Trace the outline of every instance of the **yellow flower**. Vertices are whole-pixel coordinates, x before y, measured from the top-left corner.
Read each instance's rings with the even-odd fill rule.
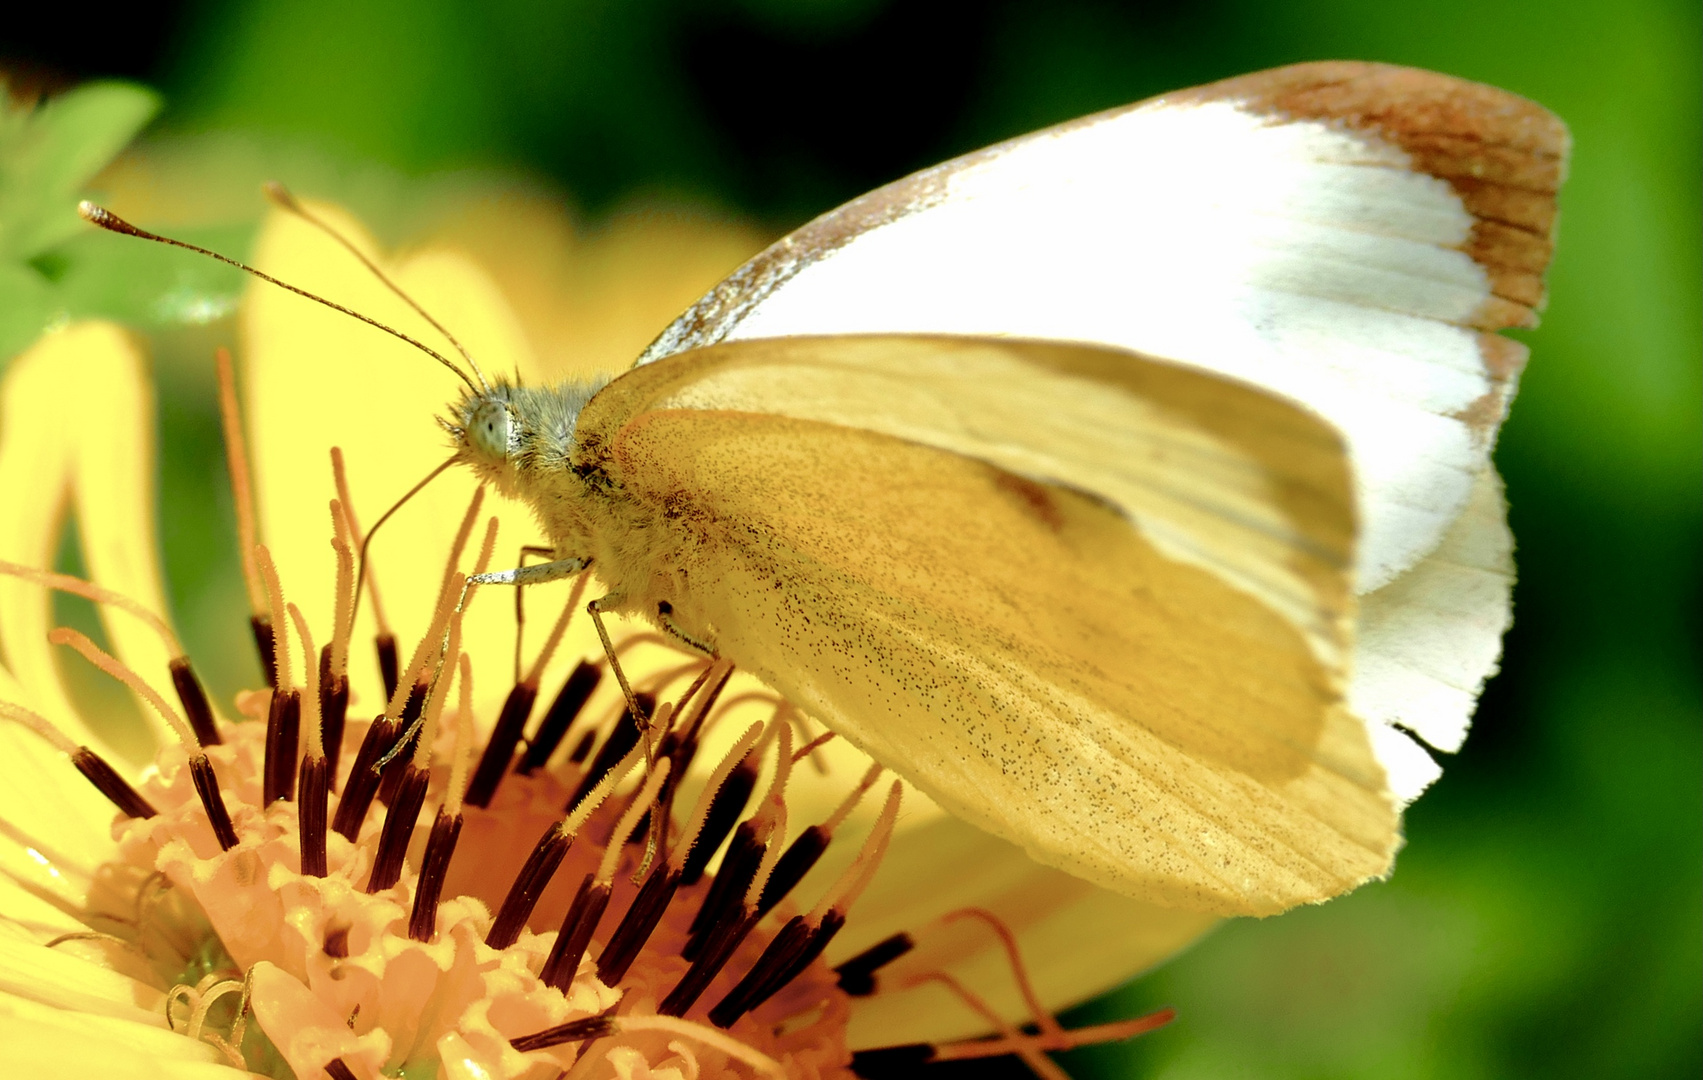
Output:
[[[607,774],[615,795],[550,833],[589,763],[608,757],[623,698],[604,678],[552,764],[503,779],[484,809],[468,806],[435,911],[420,876],[515,680],[515,612],[507,596],[484,590],[452,633],[471,658],[471,681],[423,648],[416,671],[445,673],[426,702],[424,750],[391,763],[402,785],[344,836],[303,820],[295,776],[266,790],[268,695],[245,695],[217,745],[186,746],[151,708],[157,762],[132,779],[154,816],[124,817],[68,767],[61,750],[85,747],[117,762],[95,719],[81,715],[57,680],[42,584],[16,575],[0,579],[0,696],[9,717],[64,733],[58,747],[18,724],[0,724],[0,897],[0,1059],[11,1073],[189,1076],[281,1067],[359,1076],[436,1064],[445,1076],[553,1075],[583,1052],[599,1076],[844,1075],[848,1051],[929,1043],[945,1056],[986,1051],[948,1042],[995,1027],[1042,1072],[1036,1048],[1096,1037],[1059,1032],[1048,1014],[1115,985],[1193,941],[1214,920],[1120,898],[1057,871],[945,814],[913,790],[896,803],[864,757],[839,739],[789,753],[822,733],[737,676],[705,719],[696,754],[632,751]],[[304,736],[318,729],[317,666],[283,604],[295,604],[316,644],[349,642],[350,716],[332,786],[347,802],[369,716],[402,713],[407,683],[390,708],[371,651],[380,606],[403,651],[444,644],[439,590],[457,537],[471,498],[471,477],[448,472],[396,515],[372,543],[371,581],[350,637],[338,613],[339,557],[333,546],[331,446],[342,447],[353,514],[363,526],[447,454],[434,418],[454,387],[425,356],[354,321],[266,287],[247,298],[240,353],[261,540],[281,585],[250,597],[281,645],[282,703],[298,689]],[[655,328],[756,245],[749,234],[680,217],[631,215],[584,240],[536,203],[475,206],[447,225],[439,242],[392,261],[334,207],[315,207],[463,341],[484,366],[536,382],[621,367]],[[152,543],[151,393],[139,344],[109,324],[81,324],[44,338],[6,374],[0,423],[0,558],[17,568],[50,566],[67,508],[75,513],[92,581],[154,613],[165,609]],[[708,905],[727,929],[765,892],[758,884],[715,909],[716,863],[699,883],[679,882],[647,937],[635,885],[685,873],[696,822],[715,806],[712,770],[743,769],[761,765],[745,816],[755,837],[775,833],[755,874],[785,880],[775,858],[813,823],[834,824],[825,854],[729,955],[694,1005],[670,1010],[694,916]],[[278,214],[264,226],[255,259],[264,269],[437,345],[443,340],[335,243],[297,217]],[[782,933],[812,934],[850,912],[825,954],[741,1016],[736,986]],[[629,626],[616,636],[634,682],[672,703],[704,666]],[[102,614],[118,662],[161,687],[178,647],[163,633],[108,602]],[[579,836],[547,886],[506,930],[501,915],[541,835]],[[582,617],[543,663],[531,732],[575,666],[602,655]],[[520,507],[497,505],[497,561],[507,565],[537,534]],[[671,835],[647,867],[638,825],[648,794],[663,798]],[[566,584],[528,590],[535,626],[575,607]],[[426,814],[386,855],[382,827],[414,797]],[[571,924],[592,929],[583,960],[548,960]],[[587,881],[608,883],[606,915],[586,921]],[[220,834],[202,779],[211,774],[232,824]],[[327,874],[303,873],[312,835],[325,842]],[[911,947],[882,966],[867,952],[898,935]],[[1026,1000],[1003,930],[1024,962],[1039,1016]],[[532,667],[547,633],[532,629],[520,654]],[[1040,1041],[1015,1038],[1009,1021],[1041,1023]],[[581,731],[604,733],[572,762]],[[675,791],[664,787],[673,760],[685,771]],[[717,951],[700,930],[694,956]],[[80,404],[68,423],[66,386]]]

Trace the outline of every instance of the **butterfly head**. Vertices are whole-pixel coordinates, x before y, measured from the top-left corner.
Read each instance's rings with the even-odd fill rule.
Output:
[[[442,422],[455,443],[458,459],[506,494],[526,499],[543,488],[554,487],[569,474],[569,459],[578,415],[590,397],[609,380],[567,381],[552,387],[530,387],[499,378],[487,391],[467,391],[449,409],[449,416]]]

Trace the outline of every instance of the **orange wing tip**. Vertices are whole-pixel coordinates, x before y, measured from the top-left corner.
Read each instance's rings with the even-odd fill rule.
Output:
[[[1406,152],[1414,168],[1449,183],[1476,222],[1463,248],[1488,273],[1492,295],[1476,314],[1473,325],[1486,330],[1535,325],[1544,301],[1543,275],[1552,256],[1557,193],[1565,177],[1571,139],[1563,121],[1536,103],[1505,90],[1429,71],[1368,62],[1327,61],[1295,65],[1233,78],[1167,97],[1174,102],[1230,100],[1249,110],[1293,120],[1322,121],[1371,135]]]

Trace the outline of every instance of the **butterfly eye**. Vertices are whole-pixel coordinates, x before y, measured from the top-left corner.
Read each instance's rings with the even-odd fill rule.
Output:
[[[506,459],[510,448],[512,421],[507,407],[501,403],[488,401],[482,404],[475,410],[467,429],[467,438],[475,450],[484,456],[497,459]]]

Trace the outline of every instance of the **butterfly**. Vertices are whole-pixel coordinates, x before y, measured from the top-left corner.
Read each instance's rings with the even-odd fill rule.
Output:
[[[751,259],[666,328],[630,370],[607,382],[536,386],[474,380],[447,418],[459,463],[536,512],[555,561],[489,577],[516,584],[590,572],[606,591],[594,610],[647,618],[688,645],[745,669],[952,811],[1047,863],[1136,899],[1224,914],[1263,914],[1330,897],[1387,872],[1400,842],[1400,809],[1440,773],[1426,749],[1458,750],[1509,621],[1512,545],[1491,452],[1527,353],[1498,330],[1536,325],[1569,143],[1561,121],[1516,95],[1439,74],[1374,63],[1297,64],[1163,96],[999,144],[897,181],[816,219]]]

